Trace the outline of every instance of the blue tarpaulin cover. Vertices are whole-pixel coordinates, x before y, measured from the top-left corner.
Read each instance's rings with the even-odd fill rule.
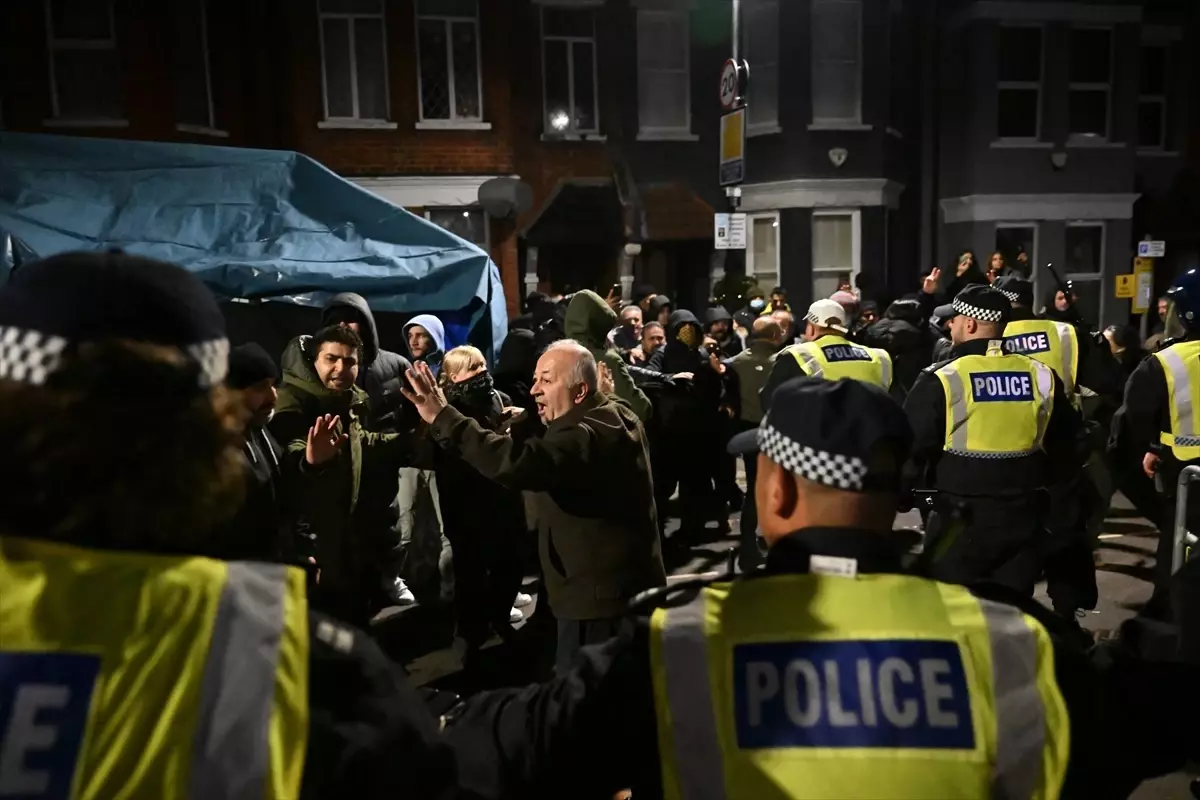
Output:
[[[296,152],[0,132],[0,233],[10,234],[37,258],[67,251],[112,248],[180,264],[225,298],[268,299],[304,305],[321,305],[331,293],[360,292],[378,311],[446,313],[447,329],[471,326],[486,318],[497,350],[508,327],[499,269],[481,248],[347,181],[310,158]]]

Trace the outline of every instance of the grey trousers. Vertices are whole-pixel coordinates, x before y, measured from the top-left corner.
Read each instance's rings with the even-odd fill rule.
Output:
[[[443,532],[440,502],[434,471],[404,468],[399,471],[399,480],[396,501],[398,512],[396,528],[401,574],[410,582],[415,594],[438,592],[442,600],[449,600],[453,595],[453,572],[451,568],[452,550]]]

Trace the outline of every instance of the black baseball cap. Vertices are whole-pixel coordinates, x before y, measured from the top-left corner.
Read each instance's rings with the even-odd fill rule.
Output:
[[[955,316],[961,315],[986,323],[1006,323],[1011,315],[1011,301],[1006,295],[990,286],[978,284],[972,284],[960,291],[951,304],[937,308],[934,313],[943,323]]]
[[[732,454],[761,453],[771,460],[805,479],[842,490],[855,492],[896,491],[900,488],[900,473],[911,446],[913,434],[905,412],[889,394],[875,385],[851,379],[832,381],[808,377],[797,377],[784,382],[773,393],[769,409],[757,429],[741,433],[729,440],[728,451]]]
[[[197,367],[198,389],[220,384],[227,374],[229,348],[222,311],[213,295],[198,278],[176,265],[119,252],[74,252],[57,255],[17,268],[0,291],[0,378],[36,385],[42,384],[80,344],[105,340],[126,340],[175,348]]]
[[[994,288],[1006,296],[1011,303],[1017,303],[1020,307],[1029,308],[1033,306],[1034,292],[1033,284],[1018,275],[1007,275],[1000,278],[993,284]]]

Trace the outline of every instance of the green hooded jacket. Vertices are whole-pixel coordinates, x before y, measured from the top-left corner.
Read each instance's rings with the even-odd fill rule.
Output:
[[[393,513],[390,507],[397,492],[399,467],[431,463],[432,447],[424,437],[371,433],[362,426],[368,411],[368,395],[357,386],[341,392],[328,389],[320,382],[307,347],[312,337],[302,336],[289,343],[282,357],[283,379],[270,429],[286,452],[281,466],[284,508],[303,521],[316,537],[316,558],[322,571],[321,586],[330,588],[359,579],[364,570],[384,555],[389,547]],[[318,417],[326,414],[338,415],[338,431],[348,433],[349,440],[333,460],[315,468],[305,461],[308,431]]]
[[[633,380],[619,352],[607,344],[608,335],[618,323],[617,315],[596,292],[584,290],[575,294],[570,301],[565,314],[564,323],[565,336],[587,347],[598,363],[606,364],[613,377],[616,397],[627,404],[643,424],[649,423],[652,410],[650,401]]]

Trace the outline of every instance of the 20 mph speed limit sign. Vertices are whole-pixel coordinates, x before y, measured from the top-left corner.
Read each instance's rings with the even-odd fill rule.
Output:
[[[719,93],[719,97],[722,108],[726,110],[732,110],[738,105],[744,91],[748,69],[745,61],[738,62],[731,58],[726,60],[721,73]]]

